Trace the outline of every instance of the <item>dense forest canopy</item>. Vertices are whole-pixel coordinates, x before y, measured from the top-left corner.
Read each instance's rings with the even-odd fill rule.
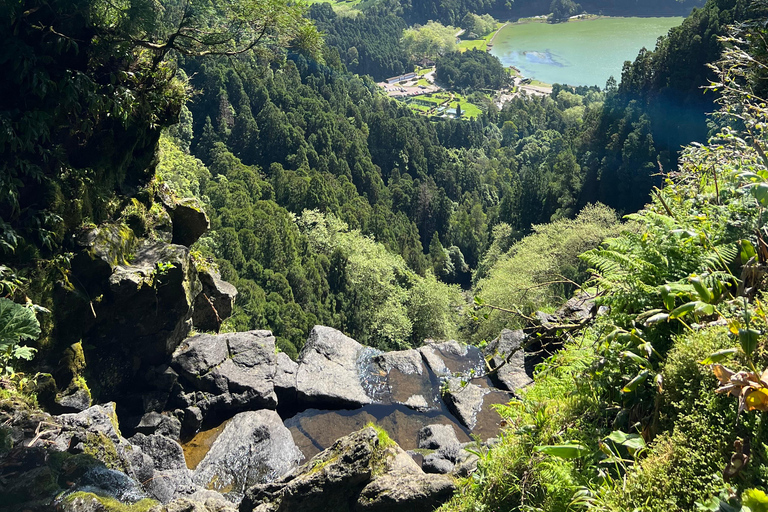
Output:
[[[428,317],[417,318],[413,303],[418,286],[432,286],[431,296],[456,297],[440,287],[450,283],[468,287],[481,275],[487,251],[509,246],[537,224],[572,217],[587,204],[599,201],[626,214],[646,202],[660,165],[668,170],[680,143],[705,136],[705,124],[690,123],[690,130],[670,128],[658,98],[688,97],[707,81],[705,62],[722,49],[716,38],[726,23],[748,16],[749,4],[741,0],[712,0],[660,43],[624,69],[621,82],[604,90],[555,86],[550,97],[517,97],[500,108],[479,94],[482,115],[472,121],[444,120],[435,123],[386,98],[369,77],[348,72],[389,74],[410,68],[405,20],[380,6],[355,17],[338,16],[327,4],[314,5],[310,14],[327,33],[322,48],[307,25],[292,26],[294,11],[282,13],[264,41],[253,26],[240,25],[237,37],[216,39],[220,23],[239,23],[231,12],[194,11],[163,26],[126,24],[107,27],[84,1],[78,30],[109,31],[111,38],[91,47],[66,35],[42,35],[37,27],[63,14],[50,7],[36,11],[34,23],[24,12],[9,11],[7,28],[13,48],[42,48],[39,62],[4,92],[3,120],[18,138],[2,140],[17,163],[5,168],[11,193],[2,200],[6,261],[23,267],[40,255],[53,255],[81,225],[105,221],[124,208],[124,195],[152,180],[153,147],[163,125],[182,120],[161,142],[160,174],[181,196],[194,195],[202,201],[212,220],[212,230],[196,248],[217,261],[223,275],[242,291],[230,328],[272,328],[285,351],[295,354],[314,322],[336,326],[371,344],[392,348],[417,344],[428,334],[455,332],[458,323],[445,312],[459,304],[446,301]],[[404,263],[376,258],[394,291],[371,297],[352,273],[338,272],[357,257],[352,243],[308,254],[312,234],[297,221],[308,210],[324,215],[346,237],[370,237]],[[497,60],[483,52],[465,52],[440,58],[437,74],[459,87],[496,87],[507,78]],[[56,82],[76,79],[73,97],[41,95],[37,72]],[[206,46],[179,46],[184,16],[212,37]],[[376,304],[391,295],[390,325],[351,312]],[[98,126],[78,126],[93,118],[62,119],[84,109],[121,114],[101,117]],[[5,63],[21,66],[23,51],[5,50]],[[701,119],[710,99],[684,107]],[[128,52],[122,63],[111,60],[116,47]],[[274,42],[279,39],[291,50],[274,53]],[[196,91],[183,107],[187,87]],[[130,103],[109,103],[123,97],[133,98]],[[60,45],[46,45],[47,38],[59,39]],[[62,201],[63,197],[83,197],[82,201]],[[118,66],[106,76],[104,66]],[[35,109],[47,115],[30,116]]]

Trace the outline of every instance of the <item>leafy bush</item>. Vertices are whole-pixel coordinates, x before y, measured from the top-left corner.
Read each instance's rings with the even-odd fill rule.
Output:
[[[0,298],[0,374],[12,375],[14,371],[11,362],[18,359],[31,360],[34,356],[36,349],[20,345],[20,341],[35,340],[40,334],[41,330],[33,308],[20,305],[6,298]]]

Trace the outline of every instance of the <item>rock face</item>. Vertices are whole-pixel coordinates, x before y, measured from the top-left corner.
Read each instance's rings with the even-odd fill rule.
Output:
[[[269,331],[249,331],[238,333],[230,333],[215,335],[199,335],[185,341],[173,355],[172,366],[176,368],[183,380],[184,391],[194,391],[185,395],[189,397],[189,406],[195,406],[205,415],[230,413],[248,408],[273,408],[278,404],[274,388],[274,381],[277,359],[275,352],[275,339]]]
[[[378,402],[401,404],[413,409],[424,412],[438,408],[436,401],[435,384],[426,368],[421,354],[417,349],[383,353],[374,356],[372,360],[371,377],[365,380],[372,384],[370,387]]]
[[[530,384],[534,381],[526,371],[525,351],[521,346],[526,340],[526,334],[521,330],[512,331],[504,328],[499,337],[486,346],[485,352],[490,359],[491,366],[499,369],[491,374],[491,378],[503,389],[514,391]]]
[[[482,408],[484,395],[491,392],[487,389],[479,386],[462,380],[458,378],[449,378],[447,381],[447,389],[444,395],[446,404],[453,414],[469,429],[473,429],[476,423],[478,414]]]
[[[210,450],[194,471],[194,482],[200,487],[219,491],[236,501],[242,496],[246,488],[256,484],[269,482],[293,469],[303,457],[294,443],[292,436],[276,412],[269,410],[242,412],[229,421],[221,434],[217,437]]]
[[[199,271],[198,276],[202,285],[202,291],[197,296],[194,306],[194,312],[192,318],[193,324],[198,331],[219,331],[222,321],[230,316],[237,293],[236,287],[227,282],[222,280],[219,274],[213,270]]]
[[[195,242],[207,231],[210,226],[210,222],[200,203],[195,198],[186,198],[179,201],[175,201],[172,205],[166,207],[171,217],[173,228],[173,243],[186,246],[190,246]]]
[[[359,407],[373,402],[362,387],[359,376],[358,362],[366,349],[362,345],[338,331],[329,327],[315,326],[311,332],[299,358],[296,380],[297,397],[300,401],[315,406],[344,407]]]
[[[291,360],[289,356],[282,352],[277,353],[277,363],[274,380],[274,385],[278,398],[279,403],[290,403],[295,402],[297,393],[296,388],[298,365],[295,361]]]
[[[368,427],[338,440],[331,448],[322,452],[307,463],[271,483],[256,485],[248,490],[240,506],[240,512],[270,512],[287,511],[318,512],[331,510],[345,512],[369,510],[376,511],[413,511],[430,510],[449,499],[455,489],[454,481],[448,476],[425,474],[407,453],[394,444],[383,442],[375,429]]]

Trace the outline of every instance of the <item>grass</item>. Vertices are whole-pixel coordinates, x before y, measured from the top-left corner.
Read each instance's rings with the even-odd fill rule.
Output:
[[[433,85],[425,79],[419,79],[417,83],[417,85],[422,85],[427,87]]]
[[[457,49],[461,52],[476,49],[483,51],[487,51],[489,43],[498,31],[504,24],[502,23],[497,23],[496,28],[494,31],[479,39],[471,40],[463,40],[457,45]]]
[[[418,68],[417,67],[416,72],[418,76],[423,76],[429,73],[435,69],[434,67],[427,67],[425,68]]]

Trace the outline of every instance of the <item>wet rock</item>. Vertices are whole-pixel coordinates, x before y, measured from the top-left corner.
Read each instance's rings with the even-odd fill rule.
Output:
[[[371,376],[367,379],[369,383],[368,392],[377,402],[401,404],[416,410],[425,411],[432,409],[436,409],[438,405],[433,398],[436,394],[429,373],[425,367],[421,353],[417,350],[406,350],[377,354],[372,359]]]
[[[490,392],[490,390],[457,378],[449,378],[447,381],[447,389],[444,395],[445,402],[450,411],[457,417],[462,424],[471,430],[475,427],[477,419],[477,414],[481,411],[484,399],[484,395]]]
[[[504,328],[500,336],[487,345],[485,352],[490,358],[489,364],[494,368],[499,368],[490,374],[492,380],[501,388],[512,391],[522,388],[532,383],[533,379],[526,373],[525,356],[525,351],[521,346],[527,340],[527,335],[521,330],[512,331]]]
[[[134,503],[147,497],[143,490],[138,482],[132,479],[122,472],[102,467],[93,467],[84,473],[77,485],[77,490],[83,492],[91,492],[98,495],[111,497],[122,502]]]
[[[254,486],[248,490],[240,506],[240,512],[264,512],[295,511],[309,512],[372,510],[376,511],[401,510],[407,511],[430,510],[449,498],[455,488],[452,479],[441,475],[426,475],[407,453],[395,445],[383,445],[375,428],[368,427],[338,440],[332,447],[322,452],[307,463],[271,483]]]
[[[438,343],[433,342],[420,347],[419,350],[424,360],[434,374],[441,378],[452,376],[460,376],[466,378],[476,377],[485,374],[485,365],[482,353],[474,346],[463,345],[455,341],[447,341]]]
[[[290,432],[284,425],[276,412],[268,410],[242,412],[232,418],[216,439],[206,455],[194,471],[194,482],[201,487],[216,490],[235,500],[239,499],[248,487],[255,484],[270,482],[294,468],[303,457],[294,442]]]
[[[198,391],[195,404],[202,412],[204,416],[211,413],[216,414],[241,410],[248,408],[273,408],[278,404],[274,388],[274,379],[277,360],[275,352],[275,339],[269,331],[249,331],[214,335],[200,335],[187,339],[173,356],[172,363],[183,378],[183,388]]]
[[[212,270],[202,270],[197,273],[203,288],[196,298],[192,320],[195,328],[201,331],[219,331],[222,321],[231,315],[234,302],[237,295],[237,289],[231,284],[222,280],[219,274]]]
[[[434,424],[423,427],[418,434],[418,448],[423,449],[429,449],[436,450],[453,446],[459,445],[459,441],[454,430],[453,426],[445,424]]]
[[[311,332],[299,358],[296,383],[298,399],[304,403],[319,407],[359,407],[373,402],[362,387],[358,365],[358,360],[365,349],[362,345],[337,330],[327,327],[315,326]]]
[[[200,238],[210,227],[210,222],[200,203],[194,198],[186,198],[179,201],[175,201],[171,207],[166,207],[171,217],[173,225],[173,243],[186,246],[190,246]]]

